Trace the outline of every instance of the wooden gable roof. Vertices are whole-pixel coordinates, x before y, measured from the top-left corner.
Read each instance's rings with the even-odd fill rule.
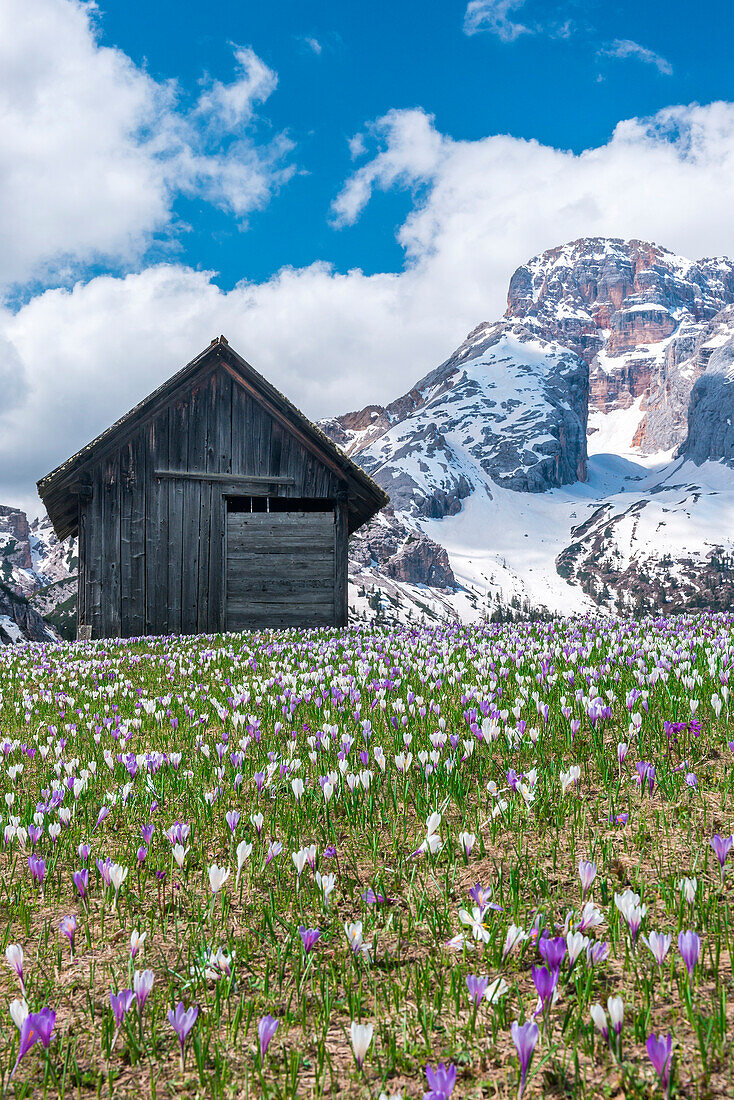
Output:
[[[38,491],[58,537],[64,539],[77,534],[78,520],[78,495],[90,466],[123,445],[140,426],[153,418],[186,390],[198,376],[219,364],[277,421],[298,438],[301,444],[345,482],[349,494],[350,532],[365,523],[390,501],[387,494],[291,402],[230,347],[224,336],[219,336],[201,353],[127,413],[66,461],[37,482]]]

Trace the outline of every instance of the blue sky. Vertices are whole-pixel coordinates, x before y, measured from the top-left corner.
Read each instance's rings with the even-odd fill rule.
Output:
[[[494,133],[508,133],[577,152],[606,141],[619,119],[651,114],[671,103],[706,102],[731,96],[732,7],[728,2],[704,2],[693,9],[680,1],[525,3],[508,12],[509,25],[528,28],[508,42],[489,26],[467,35],[464,28],[466,5],[461,0],[354,3],[281,0],[277,3],[157,0],[143,6],[124,0],[99,0],[101,41],[119,47],[158,81],[176,80],[183,98],[195,99],[203,72],[225,81],[232,80],[232,43],[251,47],[278,76],[278,87],[268,101],[258,133],[285,130],[294,142],[298,173],[264,210],[248,216],[246,233],[235,219],[200,201],[178,200],[177,211],[189,228],[176,236],[177,256],[192,265],[219,270],[221,286],[229,286],[243,278],[261,280],[285,264],[299,266],[324,258],[343,270],[356,265],[366,272],[401,269],[403,256],[394,234],[410,207],[410,196],[400,192],[381,196],[354,227],[335,229],[330,225],[329,206],[353,166],[347,140],[392,108],[420,107],[435,116],[437,128],[455,139],[475,140]],[[626,57],[617,42],[641,47]]]
[[[220,333],[314,419],[394,399],[446,358],[477,323],[501,317],[512,271],[538,252],[581,237],[612,236],[650,240],[688,257],[734,255],[734,23],[729,2],[545,3],[538,0],[466,0],[341,3],[112,0],[2,0],[0,14],[0,501],[35,506],[35,481],[114,421]]]

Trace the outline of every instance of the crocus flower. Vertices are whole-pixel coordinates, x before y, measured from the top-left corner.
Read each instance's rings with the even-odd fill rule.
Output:
[[[229,868],[219,867],[214,863],[209,867],[208,874],[210,886],[213,896],[219,892],[230,876],[231,872]]]
[[[459,834],[459,842],[463,850],[464,856],[468,859],[475,844],[476,840],[475,834],[464,831]]]
[[[512,953],[519,944],[528,939],[528,935],[521,926],[510,924],[506,934],[502,955],[503,961]]]
[[[700,939],[698,935],[695,931],[688,930],[684,932],[680,932],[678,938],[678,946],[689,976],[691,979],[700,953]]]
[[[633,945],[636,941],[642,921],[646,914],[646,905],[640,905],[640,896],[628,888],[622,895],[615,893],[615,904],[626,920],[632,937]]]
[[[371,1043],[373,1036],[374,1028],[372,1023],[362,1024],[352,1021],[350,1029],[350,1034],[352,1047],[355,1059],[360,1069],[362,1068],[367,1051]]]
[[[184,1059],[185,1041],[194,1025],[199,1011],[198,1006],[192,1006],[187,1011],[184,1007],[183,1002],[179,1002],[175,1010],[169,1009],[167,1014],[170,1025],[179,1039],[180,1047],[181,1066],[184,1067]]]
[[[539,998],[542,1012],[546,1012],[552,1001],[556,987],[558,978],[558,972],[551,970],[544,966],[540,967],[532,966],[532,976]]]
[[[245,861],[248,859],[252,851],[252,843],[248,843],[246,840],[242,840],[237,846],[236,850],[237,866],[236,883],[238,884]]]
[[[14,971],[18,978],[22,993],[25,994],[23,967],[24,955],[22,946],[19,944],[10,944],[6,949],[6,959],[8,964]]]
[[[694,877],[685,877],[679,881],[678,886],[686,901],[691,905],[694,903],[697,886],[697,879]]]
[[[580,931],[574,932],[569,930],[566,937],[566,944],[570,965],[572,968],[583,951],[588,947],[590,942],[589,937],[583,935]]]
[[[301,924],[298,930],[303,944],[304,952],[307,956],[311,951],[322,934],[319,929],[307,928]]]
[[[672,937],[668,934],[663,934],[652,931],[648,937],[644,936],[641,937],[653,956],[659,967],[661,967],[666,957],[672,942]]]
[[[228,812],[225,816],[225,820],[233,835],[241,818],[241,812],[234,810]]]
[[[347,922],[344,927],[349,945],[354,955],[364,954],[368,959],[372,947],[372,943],[366,944],[363,939],[363,928],[361,920],[353,923]]]
[[[116,995],[111,989],[109,996],[110,1002],[115,1020],[116,1028],[121,1028],[126,1014],[132,1005],[136,997],[132,989],[125,989]]]
[[[131,960],[135,959],[147,935],[147,932],[139,933],[137,929],[134,929],[131,935],[130,942],[130,954]]]
[[[152,970],[147,969],[142,971],[135,970],[133,981],[133,989],[137,1002],[138,1010],[141,1016],[146,1002],[152,990],[154,982],[154,974]]]
[[[648,1056],[659,1078],[662,1089],[667,1094],[671,1067],[672,1045],[672,1038],[669,1032],[665,1037],[658,1037],[652,1034],[647,1038],[646,1047]]]
[[[605,941],[594,941],[587,946],[587,960],[593,965],[604,961],[609,956],[609,944]]]
[[[276,1032],[280,1021],[269,1014],[260,1019],[258,1026],[258,1032],[260,1048],[260,1057],[262,1062],[268,1049],[270,1043]]]
[[[56,1015],[54,1011],[47,1007],[43,1007],[39,1012],[27,1014],[21,1028],[19,1053],[16,1062],[10,1075],[11,1079],[22,1059],[34,1045],[37,1041],[41,1042],[44,1048],[48,1049],[54,1028]]]
[[[455,1085],[457,1074],[457,1068],[452,1063],[448,1066],[440,1062],[434,1070],[428,1063],[425,1070],[429,1091],[424,1093],[423,1100],[449,1100]]]
[[[624,1005],[621,997],[609,997],[607,1003],[607,1007],[611,1024],[616,1035],[620,1036],[624,1018]]]
[[[485,994],[489,984],[489,978],[483,976],[467,975],[466,982],[470,998],[473,1002],[476,1008],[480,1001]]]
[[[46,873],[46,865],[43,859],[32,854],[28,860],[28,864],[33,880],[39,887],[43,884]]]
[[[728,855],[734,844],[734,836],[724,837],[717,834],[710,839],[710,844],[720,864],[721,877],[722,885],[724,880],[724,866]]]
[[[89,871],[85,868],[73,873],[72,878],[74,885],[83,901],[84,899],[85,901],[87,893],[89,880]]]
[[[528,1071],[539,1036],[539,1030],[537,1024],[533,1021],[529,1021],[522,1025],[513,1020],[511,1027],[511,1037],[519,1058],[521,1078],[518,1094],[518,1100],[522,1097],[526,1083]]]
[[[566,952],[566,941],[561,937],[552,938],[549,936],[543,936],[538,944],[538,949],[549,969],[557,974],[559,970]]]
[[[579,864],[579,873],[582,889],[582,902],[585,898],[589,891],[597,874],[597,866],[595,862],[588,860],[582,860]]]
[[[29,1014],[29,1009],[26,1000],[17,998],[11,1002],[9,1009],[9,1013],[18,1031],[22,1030],[23,1023]]]
[[[590,1014],[593,1022],[596,1028],[601,1034],[605,1041],[609,1041],[609,1031],[606,1013],[600,1004],[596,1003],[590,1006]]]
[[[77,919],[75,915],[70,915],[62,918],[59,925],[60,932],[67,937],[70,943],[70,951],[73,960],[75,934],[77,930]]]

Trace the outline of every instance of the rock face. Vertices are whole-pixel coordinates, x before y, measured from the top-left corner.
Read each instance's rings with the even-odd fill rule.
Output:
[[[535,325],[542,334],[574,349],[590,366],[589,406],[592,413],[592,431],[599,427],[594,413],[605,415],[640,403],[646,422],[633,433],[634,445],[647,452],[673,448],[683,440],[686,420],[684,407],[695,379],[675,370],[686,354],[688,343],[705,323],[734,300],[734,263],[724,259],[687,260],[648,242],[592,238],[571,243],[545,252],[517,270],[511,279],[506,317],[519,318],[527,325]]]
[[[39,641],[59,638],[59,633],[71,637],[74,633],[76,590],[76,548],[74,540],[60,543],[46,515],[29,523],[25,512],[15,508],[0,505],[0,592],[4,597],[0,612],[0,641],[5,642],[26,639]]]
[[[689,360],[684,365],[695,379],[690,395],[687,420],[687,435],[678,453],[699,465],[708,460],[721,460],[734,467],[734,306],[720,312],[699,336]]]

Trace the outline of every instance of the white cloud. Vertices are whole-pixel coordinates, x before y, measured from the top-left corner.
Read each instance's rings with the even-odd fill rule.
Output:
[[[504,42],[512,42],[525,33],[531,33],[531,28],[511,18],[518,11],[524,7],[526,0],[470,0],[465,12],[463,25],[464,33],[470,36],[484,32],[492,33]]]
[[[231,84],[211,81],[188,112],[180,104],[174,82],[156,82],[119,50],[100,46],[94,22],[95,8],[82,0],[4,0],[0,6],[0,231],[0,286],[56,274],[100,258],[129,264],[141,256],[153,235],[168,227],[176,193],[197,194],[241,217],[266,202],[271,190],[287,179],[290,171],[282,162],[291,145],[282,134],[259,148],[250,133],[255,109],[275,88],[277,78],[250,49],[236,48],[237,77]]]
[[[323,46],[316,37],[307,36],[304,40],[305,44],[312,52],[318,56],[322,54],[323,50]]]
[[[503,135],[459,142],[437,131],[431,117],[420,111],[392,111],[368,130],[372,158],[352,173],[334,207],[345,224],[362,215],[375,189],[402,188],[414,193],[412,211],[398,231],[406,262],[400,273],[335,272],[324,264],[284,270],[262,284],[241,284],[228,292],[218,289],[212,276],[176,265],[155,267],[124,277],[99,276],[70,290],[49,290],[15,312],[0,314],[0,339],[15,357],[11,378],[18,378],[14,406],[0,412],[0,503],[29,501],[33,482],[124,412],[222,331],[236,348],[313,418],[394,398],[447,356],[476,323],[501,316],[511,271],[539,251],[588,234],[650,239],[690,257],[734,253],[734,103],[669,108],[651,118],[621,121],[607,143],[578,154]]]
[[[622,60],[630,59],[654,66],[661,75],[672,75],[673,71],[671,63],[661,55],[645,47],[634,41],[626,39],[616,39],[608,45],[601,48],[598,52],[599,56]]]

